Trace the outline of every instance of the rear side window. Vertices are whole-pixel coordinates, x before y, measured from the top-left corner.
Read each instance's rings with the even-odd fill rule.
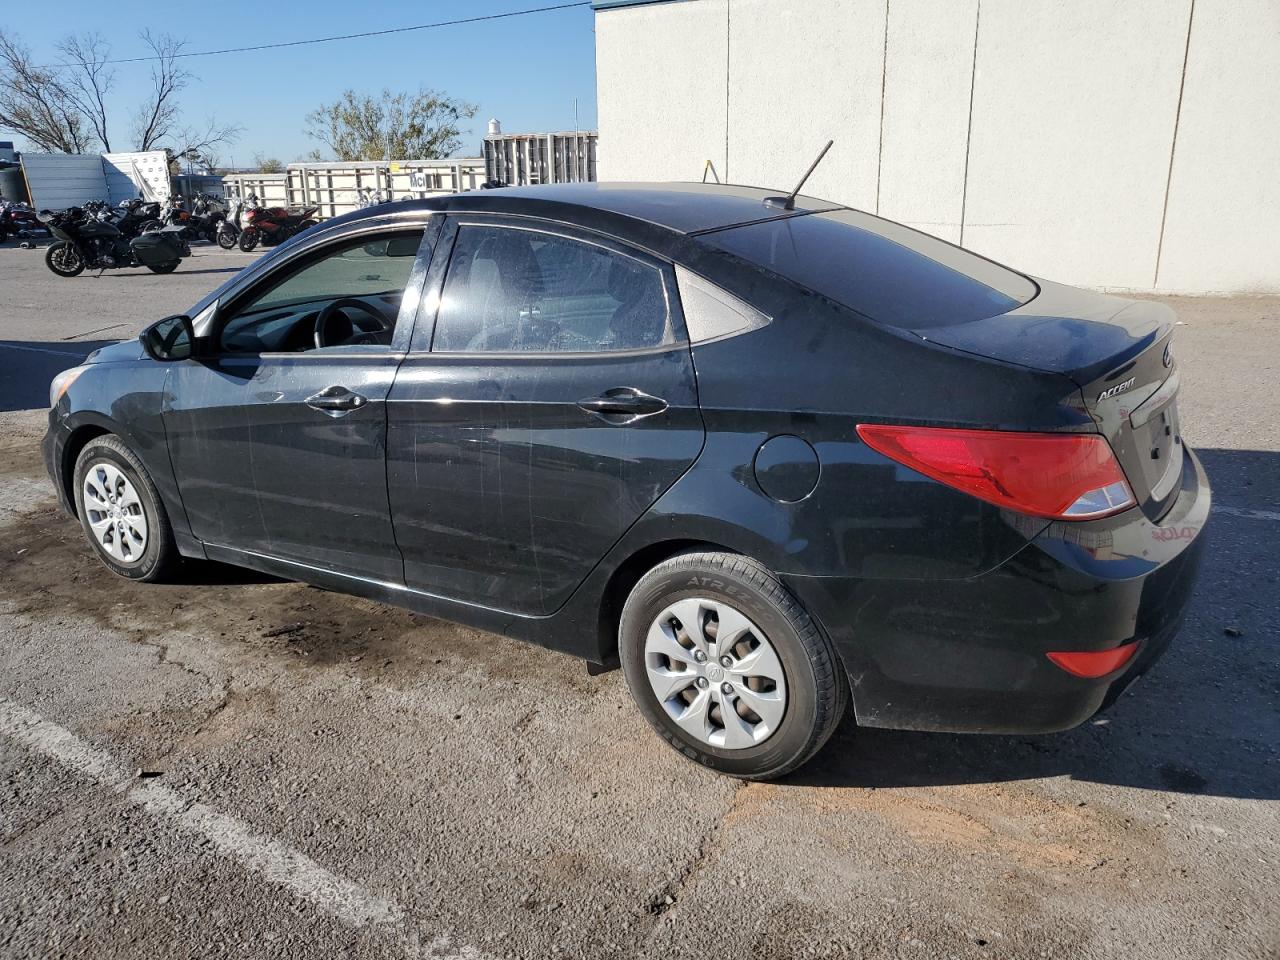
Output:
[[[432,350],[439,352],[501,353],[514,352],[576,353],[646,349],[672,341],[664,284],[660,271],[649,264],[595,244],[529,229],[465,224],[459,228],[445,280]]]
[[[703,235],[700,239],[781,275],[881,323],[911,329],[956,325],[1001,314],[1024,304],[1036,296],[1037,286],[1023,275],[924,233],[856,211],[842,210],[760,222]]]

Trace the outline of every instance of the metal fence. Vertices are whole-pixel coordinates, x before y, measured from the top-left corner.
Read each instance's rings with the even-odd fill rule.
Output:
[[[283,206],[297,208],[318,207],[318,218],[334,217],[358,209],[362,190],[386,200],[402,200],[478,189],[485,180],[485,162],[477,157],[452,159],[393,162],[377,161],[303,163],[289,165],[283,174],[231,174],[223,177],[224,193],[231,198],[242,198],[254,193],[264,206]]]
[[[497,134],[486,137],[483,146],[484,160],[487,178],[511,186],[538,184],[596,181],[597,136],[595,132],[576,131],[572,132],[528,134]]]

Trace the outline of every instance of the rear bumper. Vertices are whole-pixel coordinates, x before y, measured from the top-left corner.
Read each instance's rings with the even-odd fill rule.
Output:
[[[981,576],[962,580],[865,580],[850,578],[784,576],[784,581],[817,618],[837,646],[849,674],[858,721],[863,725],[939,731],[1006,733],[1053,732],[1078,725],[1108,705],[1159,658],[1181,626],[1203,552],[1212,492],[1198,458],[1188,449],[1179,494],[1164,517],[1153,523],[1135,508],[1116,517],[1085,523],[1053,523],[1003,565]],[[1135,639],[1142,644],[1136,656],[1121,669],[1095,680],[1069,675],[1047,659],[1047,652],[1105,650]]]

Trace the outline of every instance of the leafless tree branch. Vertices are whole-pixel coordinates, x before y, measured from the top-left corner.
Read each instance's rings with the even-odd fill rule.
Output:
[[[80,35],[69,35],[58,46],[59,51],[68,59],[68,65],[63,85],[67,96],[89,122],[104,151],[108,152],[112,150],[108,132],[106,99],[114,86],[115,72],[107,63],[110,58],[110,46],[99,33],[87,33]]]
[[[186,44],[168,34],[154,35],[147,29],[139,35],[156,57],[151,70],[153,89],[150,103],[136,111],[134,125],[135,149],[145,151],[157,148],[161,141],[172,138],[178,117],[177,95],[188,85],[192,75],[179,64],[178,57]]]
[[[57,75],[32,63],[29,49],[16,38],[0,31],[0,128],[9,129],[25,137],[39,150],[53,152],[84,153],[95,145],[95,136],[65,85]]]

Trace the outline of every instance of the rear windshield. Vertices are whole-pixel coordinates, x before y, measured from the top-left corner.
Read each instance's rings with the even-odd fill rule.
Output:
[[[1028,302],[1038,291],[1034,283],[1022,275],[931,236],[858,211],[842,210],[771,220],[701,235],[701,240],[767,268],[876,321],[898,327],[914,329],[955,325],[998,315]]]

